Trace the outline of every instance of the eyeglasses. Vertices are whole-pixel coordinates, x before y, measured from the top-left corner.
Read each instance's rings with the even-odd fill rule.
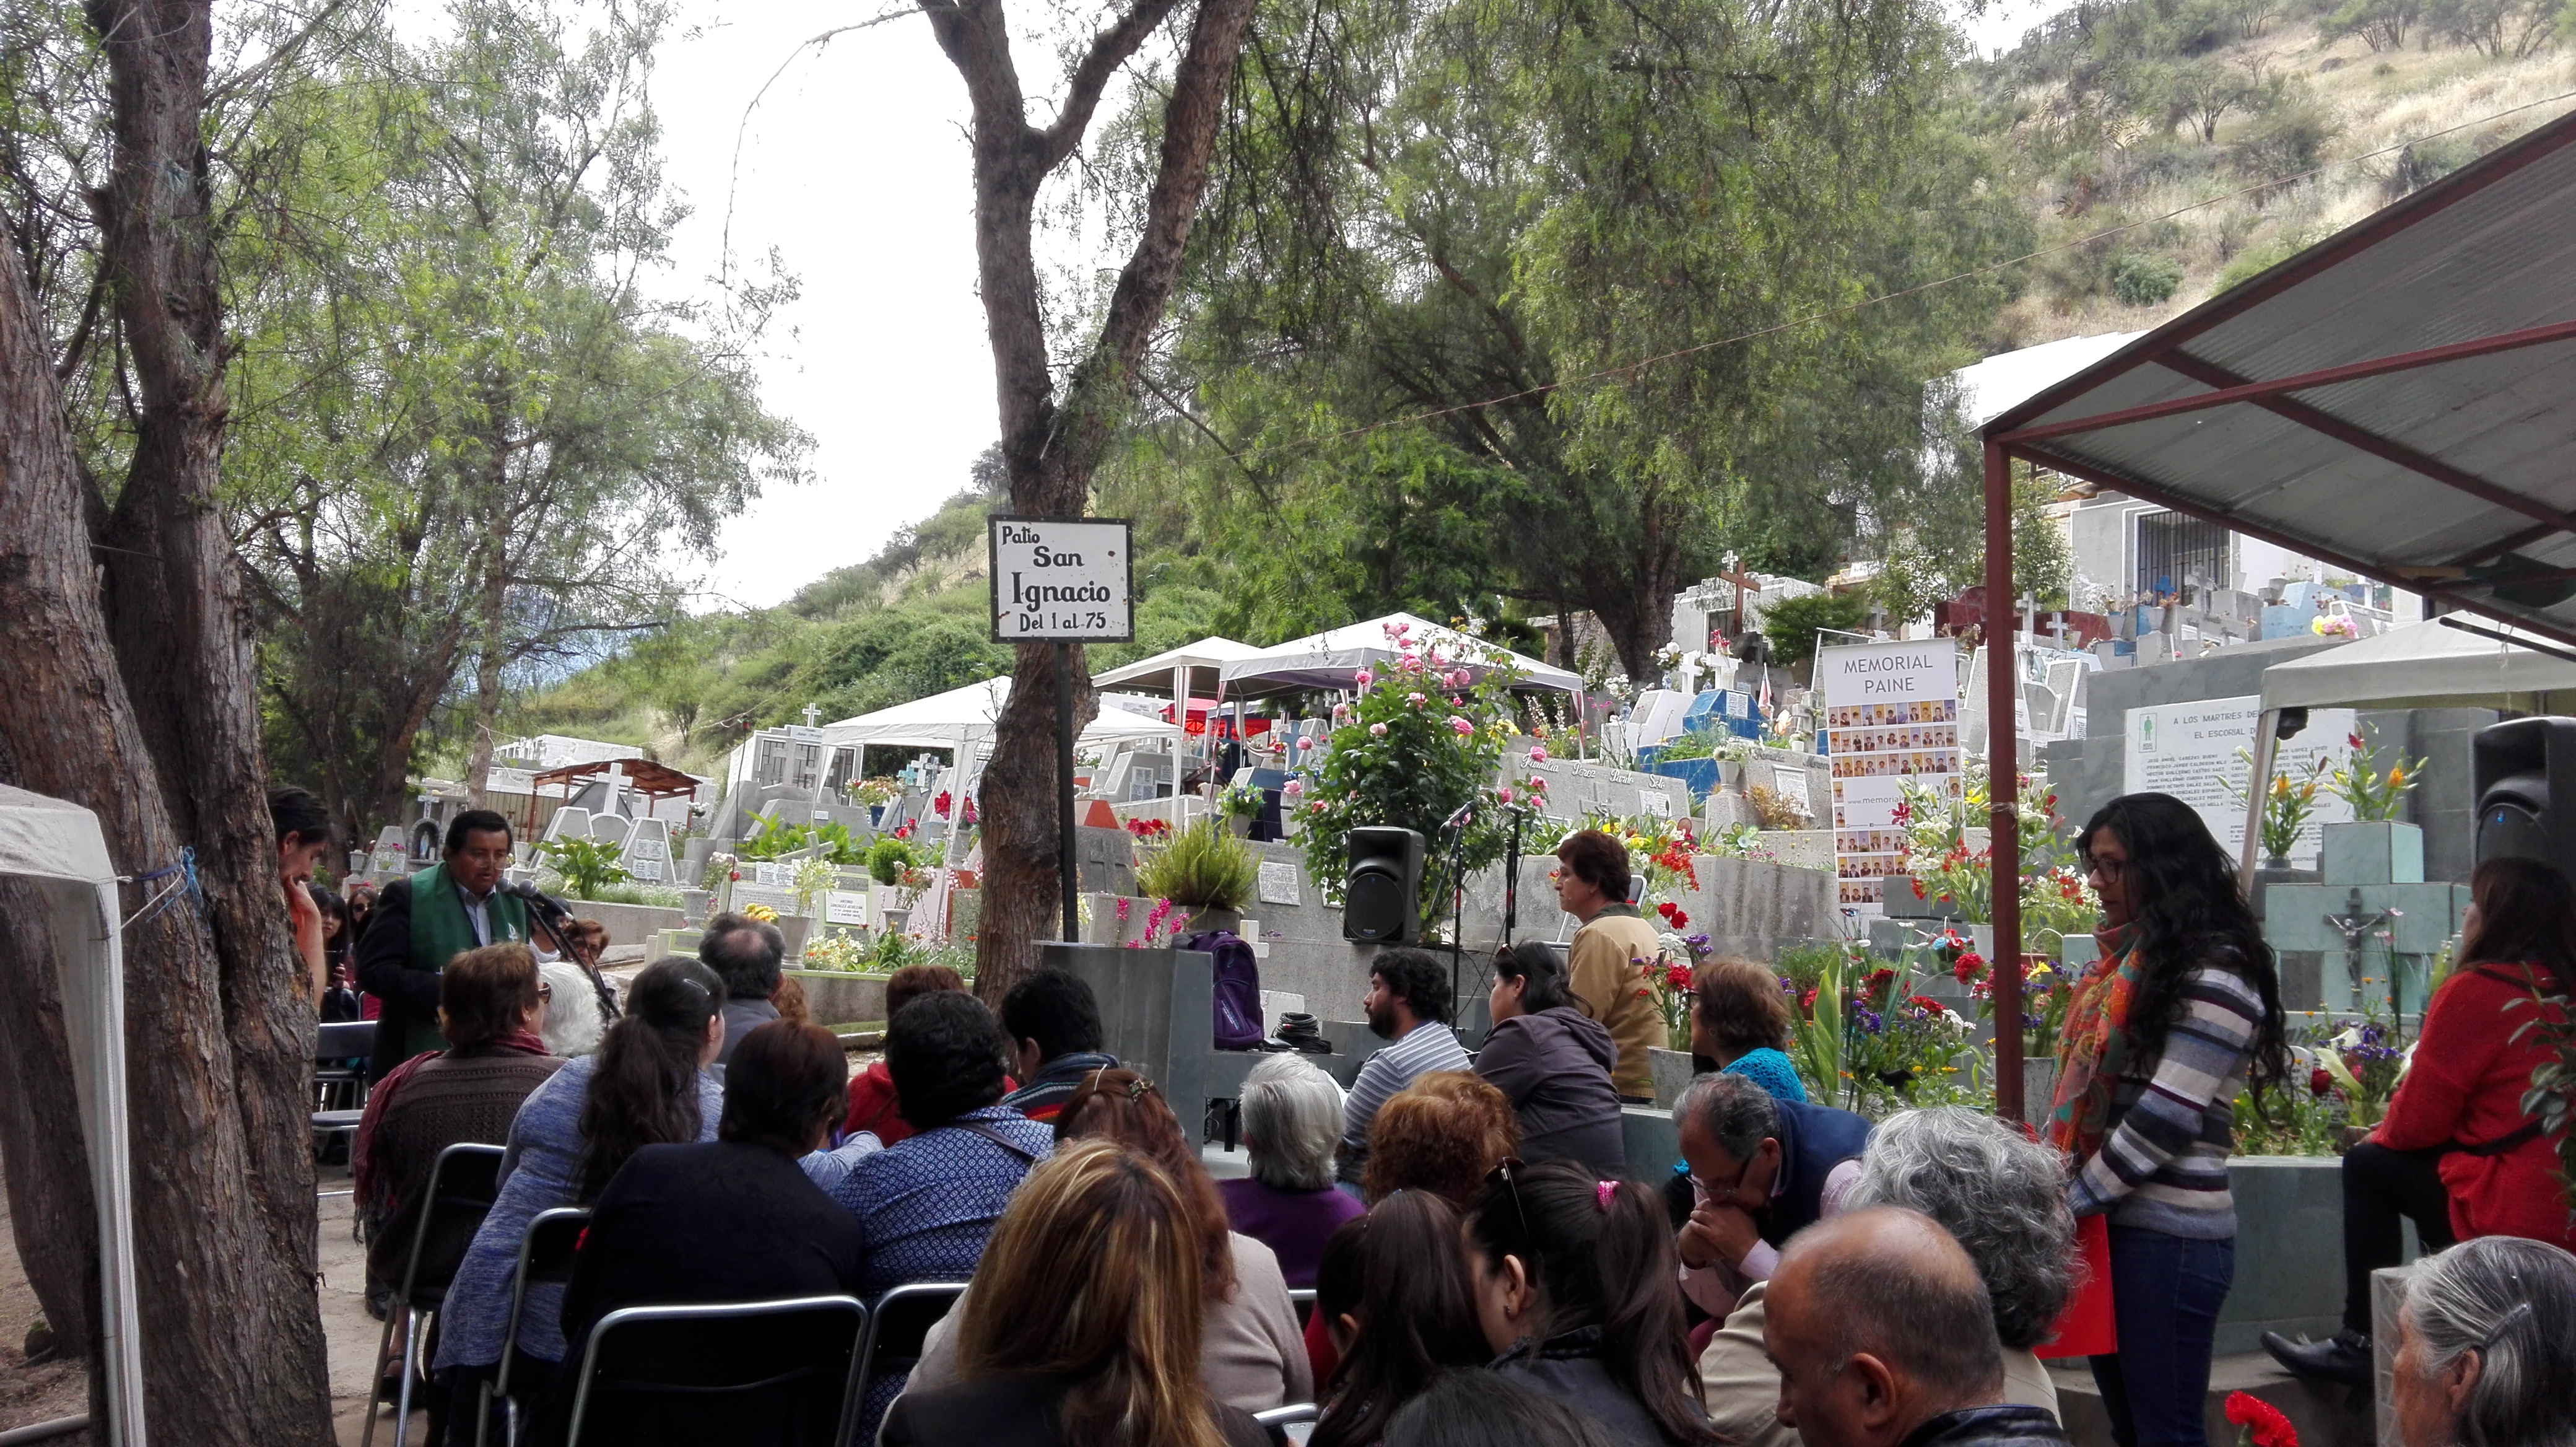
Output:
[[[551,1003],[554,996],[553,986],[548,982],[541,981],[538,992],[541,1003]]]
[[[1517,1157],[1504,1157],[1486,1177],[1488,1184],[1498,1181],[1506,1187],[1519,1222],[1521,1242],[1535,1254],[1535,1237],[1518,1190],[1514,1171],[1526,1168],[1526,1163]]]
[[[1694,1187],[1705,1199],[1731,1199],[1740,1192],[1753,1161],[1749,1157],[1739,1163],[1739,1168],[1722,1192],[1712,1188],[1693,1171],[1689,1177]]]
[[[2083,860],[2087,875],[2109,884],[2118,884],[2123,879],[2129,860],[2099,857],[2087,854]]]

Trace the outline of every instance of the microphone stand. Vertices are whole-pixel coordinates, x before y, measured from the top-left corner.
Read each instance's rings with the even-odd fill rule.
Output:
[[[554,901],[540,893],[525,897],[531,918],[553,939],[555,953],[581,970],[592,986],[599,1004],[603,1029],[621,1017],[615,995],[600,972],[573,948],[557,923],[558,918],[569,914]]]
[[[1465,830],[1474,817],[1475,803],[1471,800],[1451,827],[1450,866],[1450,881],[1453,904],[1453,921],[1451,946],[1452,962],[1452,1008],[1454,1013],[1463,967],[1463,847]]]
[[[1511,826],[1507,844],[1504,883],[1504,907],[1502,933],[1502,946],[1507,949],[1512,943],[1517,921],[1517,876],[1521,853],[1521,833],[1526,814],[1515,804],[1510,807]]]

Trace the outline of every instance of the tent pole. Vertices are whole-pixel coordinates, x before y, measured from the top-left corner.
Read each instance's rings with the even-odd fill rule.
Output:
[[[101,1338],[106,1356],[107,1447],[144,1447],[146,1439],[132,1196],[126,1059],[121,907],[117,882],[95,885],[95,925],[104,933],[91,1048],[84,1052],[93,1075],[90,1092],[92,1173],[99,1217]]]
[[[2259,839],[2263,811],[2276,759],[2281,710],[2268,708],[2261,711],[2247,786],[2247,810],[2240,856],[2240,889],[2250,902],[2259,856]]]
[[[2013,575],[2013,537],[2010,457],[2002,443],[1990,439],[1983,445],[1985,524],[1985,644],[1987,655],[1991,897],[1994,959],[1990,961],[1994,1004],[1997,1115],[2012,1122],[2025,1119],[2021,987],[2022,931],[2019,913],[2020,854],[2017,833],[2018,777],[2016,707],[2018,684],[2010,610]]]

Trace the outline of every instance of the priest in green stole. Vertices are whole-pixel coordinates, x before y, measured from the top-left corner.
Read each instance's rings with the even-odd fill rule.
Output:
[[[533,942],[526,900],[496,891],[513,852],[509,822],[497,812],[478,809],[458,813],[446,831],[442,863],[382,889],[358,947],[357,974],[360,988],[382,1002],[369,1079],[378,1079],[417,1054],[446,1048],[437,1024],[441,971],[457,954],[483,945],[509,941]]]

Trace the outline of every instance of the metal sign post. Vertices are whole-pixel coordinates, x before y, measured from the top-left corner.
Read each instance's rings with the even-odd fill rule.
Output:
[[[1054,643],[1058,808],[1058,844],[1063,940],[1078,939],[1076,835],[1073,778],[1073,644],[1133,640],[1131,526],[1127,520],[993,516],[988,523],[989,572],[993,590],[993,640],[1005,644]]]

